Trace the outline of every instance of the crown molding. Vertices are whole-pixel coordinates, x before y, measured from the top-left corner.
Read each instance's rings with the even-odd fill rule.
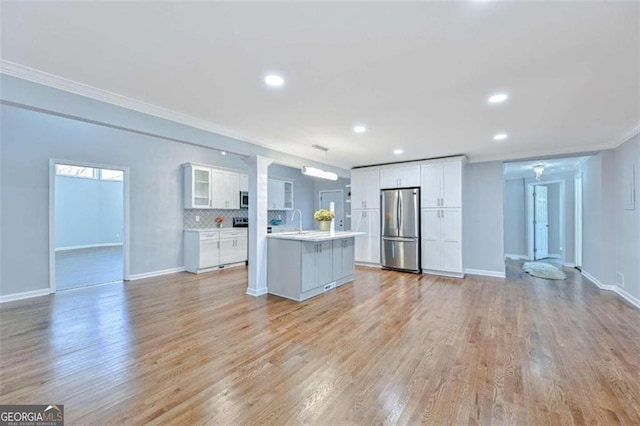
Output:
[[[255,138],[220,127],[206,120],[178,112],[101,89],[29,67],[2,59],[0,59],[0,73],[70,93],[99,101],[184,125],[256,145],[278,152],[282,152],[280,147],[266,143]],[[344,168],[344,165],[336,165],[328,164],[334,167]]]

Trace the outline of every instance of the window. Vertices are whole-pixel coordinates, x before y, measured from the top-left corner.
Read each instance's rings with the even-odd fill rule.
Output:
[[[77,177],[82,178],[97,179],[97,169],[90,167],[68,165],[60,164],[56,164],[56,175],[63,176]]]
[[[123,179],[123,171],[119,170],[101,169],[100,170],[100,179],[104,181],[122,181]]]

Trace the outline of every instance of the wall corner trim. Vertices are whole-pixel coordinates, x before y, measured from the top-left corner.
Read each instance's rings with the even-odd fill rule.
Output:
[[[247,288],[246,294],[250,296],[257,297],[267,294],[268,292],[267,288],[255,289],[251,288]]]
[[[182,272],[186,271],[185,267],[173,268],[137,274],[131,274],[129,278],[130,281],[160,276],[170,274]]]
[[[36,297],[45,296],[51,293],[49,288],[45,288],[47,289],[43,289],[18,293],[8,294],[9,295],[0,296],[0,303],[2,303],[20,300]]]
[[[485,270],[473,269],[465,268],[465,274],[477,275],[484,276],[501,278],[505,278],[506,276],[505,272],[503,271],[495,271]]]
[[[583,270],[581,270],[582,275],[594,284],[600,289],[614,292],[631,304],[640,310],[640,300],[631,295],[623,289],[614,285],[607,285],[603,284],[597,279],[587,272]]]

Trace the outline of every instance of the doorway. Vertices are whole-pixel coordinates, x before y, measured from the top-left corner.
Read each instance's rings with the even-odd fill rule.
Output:
[[[334,211],[335,215],[334,226],[335,231],[344,231],[344,196],[342,190],[331,190],[327,191],[319,191],[320,201],[320,208],[323,209],[330,210],[330,203],[333,202],[334,204]]]
[[[122,167],[92,164],[58,160],[51,160],[50,165],[50,288],[52,292],[123,281],[129,279],[128,210],[128,170]]]
[[[536,183],[529,183],[527,187],[527,211],[528,217],[527,221],[528,235],[528,258],[533,260],[548,259],[564,264],[565,260],[564,256],[565,236],[565,184],[563,180],[551,181]]]

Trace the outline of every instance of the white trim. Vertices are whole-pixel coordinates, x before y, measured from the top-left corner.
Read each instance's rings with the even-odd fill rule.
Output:
[[[49,295],[51,292],[49,288],[41,289],[37,290],[18,293],[9,294],[9,295],[0,296],[0,303],[10,302],[13,301],[42,296]]]
[[[357,262],[357,261],[353,263],[358,266],[368,267],[375,268],[381,268],[381,264],[370,263],[362,262]]]
[[[529,260],[529,258],[527,255],[515,254],[505,254],[505,258],[508,258],[518,260],[520,259],[525,260]]]
[[[636,307],[640,309],[640,299],[637,298],[631,295],[623,289],[615,285],[607,285],[603,284],[593,276],[586,271],[582,270],[581,272],[583,276],[596,285],[599,289],[604,290],[611,291],[617,294],[631,304]]]
[[[267,288],[255,289],[251,288],[247,288],[246,294],[250,296],[257,297],[264,295],[268,293],[268,289]]]
[[[55,249],[56,252],[61,251],[65,251],[81,249],[93,248],[110,247],[123,246],[123,243],[100,243],[96,244],[92,244],[73,246],[60,247],[56,248]]]
[[[55,169],[55,165],[59,163],[73,165],[91,167],[101,169],[119,170],[123,171],[123,225],[124,230],[123,241],[123,281],[130,281],[130,173],[129,167],[102,164],[80,161],[75,161],[50,158],[49,161],[49,289],[51,293],[56,293],[55,270],[55,189],[56,176]]]
[[[582,275],[598,287],[599,289],[603,290],[614,291],[615,293],[615,288],[617,288],[613,285],[606,285],[602,283],[596,278],[595,277],[584,270],[582,270],[581,273]]]
[[[478,275],[491,277],[504,278],[506,277],[506,275],[504,271],[498,271],[482,270],[465,268],[465,274]]]
[[[421,273],[425,274],[441,276],[456,278],[464,278],[464,273],[449,272],[443,271],[432,270],[426,269],[422,269]]]
[[[562,265],[565,267],[571,268],[575,268],[577,266],[573,263],[566,263],[566,262]]]
[[[251,143],[280,152],[283,148],[268,144],[219,126],[215,125],[211,122],[145,102],[68,79],[26,66],[5,60],[0,60],[0,72],[11,76],[70,93],[110,104],[149,115],[235,139]]]
[[[548,259],[549,258],[558,259],[562,259],[562,254],[558,253],[549,253]]]
[[[640,299],[637,298],[633,296],[626,291],[622,288],[616,286],[616,290],[615,288],[616,293],[633,305],[637,308],[640,309]]]
[[[184,266],[183,267],[173,268],[155,271],[145,273],[135,274],[131,274],[128,279],[132,281],[148,278],[160,276],[170,274],[182,272],[186,270]]]

